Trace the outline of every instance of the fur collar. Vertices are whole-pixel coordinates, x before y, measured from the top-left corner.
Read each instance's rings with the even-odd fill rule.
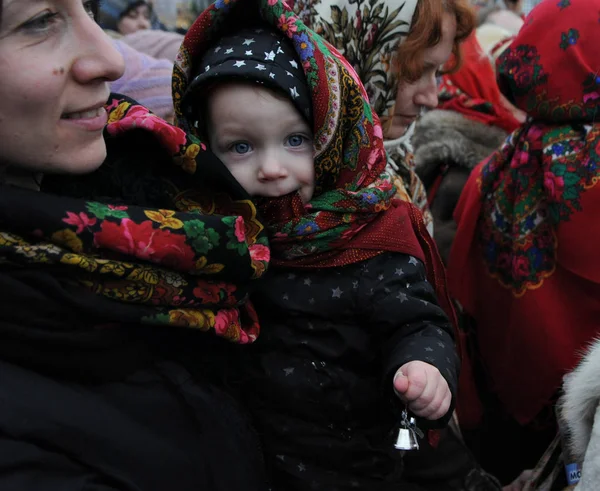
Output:
[[[434,110],[427,113],[418,121],[412,138],[417,172],[422,177],[430,174],[443,164],[447,164],[462,167],[471,170],[480,162],[496,150],[503,142],[507,136],[506,132],[499,128],[474,121],[454,111],[440,110]]]
[[[582,462],[589,444],[595,422],[600,425],[598,420],[594,421],[600,402],[600,338],[590,346],[585,356],[575,370],[564,377],[564,395],[561,402],[561,418],[567,426],[570,448],[574,457],[580,462]]]

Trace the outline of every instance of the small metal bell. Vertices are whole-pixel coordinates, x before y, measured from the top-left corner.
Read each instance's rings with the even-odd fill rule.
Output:
[[[416,425],[416,422],[414,418],[409,419],[406,409],[402,413],[402,419],[396,442],[394,446],[398,450],[410,451],[411,450],[419,450],[419,445],[417,436],[420,432]]]
[[[395,445],[394,445],[397,450],[419,450],[419,445],[414,433],[410,429],[406,428],[400,428],[399,430],[397,439]]]

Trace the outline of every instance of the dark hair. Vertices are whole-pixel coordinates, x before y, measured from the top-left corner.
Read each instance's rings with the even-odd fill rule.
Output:
[[[460,64],[460,45],[471,33],[475,27],[475,15],[467,0],[419,0],[414,15],[410,31],[407,37],[398,49],[397,64],[396,68],[399,72],[400,79],[409,82],[413,82],[419,79],[423,70],[423,58],[425,50],[438,44],[442,36],[442,26],[444,14],[454,15],[456,20],[456,33],[452,50],[454,62],[450,70],[457,69]]]
[[[121,19],[126,16],[133,10],[139,7],[139,6],[146,5],[148,8],[151,16],[153,11],[152,7],[152,3],[151,5],[147,0],[139,0],[133,2],[129,4],[125,10],[120,14],[120,19]]]

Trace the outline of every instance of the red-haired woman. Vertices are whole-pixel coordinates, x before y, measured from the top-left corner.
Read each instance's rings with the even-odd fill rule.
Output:
[[[366,88],[373,109],[381,119],[389,161],[389,170],[394,176],[401,198],[411,201],[422,210],[428,229],[433,233],[433,225],[424,187],[415,173],[410,142],[413,124],[424,109],[434,109],[437,105],[437,78],[440,69],[454,53],[459,56],[459,45],[472,32],[475,22],[473,13],[467,0],[384,0],[371,1],[327,0],[318,2],[314,0],[295,0],[294,9],[304,22],[324,37],[340,51],[354,67]]]

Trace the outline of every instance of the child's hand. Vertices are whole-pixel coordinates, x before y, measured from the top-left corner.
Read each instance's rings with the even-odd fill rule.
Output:
[[[418,416],[431,420],[439,419],[447,413],[450,407],[452,396],[447,382],[436,367],[421,361],[412,361],[402,366],[395,374],[393,382],[394,388],[399,398],[405,402],[412,413]]]

